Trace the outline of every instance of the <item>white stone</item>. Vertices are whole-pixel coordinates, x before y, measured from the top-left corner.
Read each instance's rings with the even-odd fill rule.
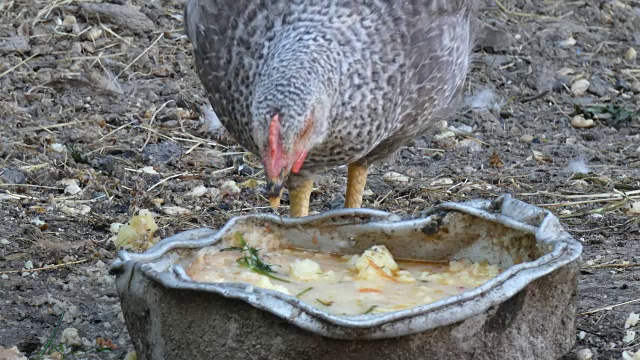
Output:
[[[581,79],[574,82],[571,87],[571,91],[573,95],[577,96],[581,96],[585,94],[590,85],[589,81],[585,79]]]
[[[585,119],[583,115],[577,115],[572,118],[570,122],[573,127],[578,128],[589,128],[594,126],[595,122],[591,119]]]
[[[59,181],[59,185],[60,184],[65,186],[64,193],[70,195],[74,195],[78,194],[81,190],[76,180],[74,179],[64,179]]]
[[[49,145],[49,148],[53,151],[59,153],[63,153],[65,149],[64,145],[63,145],[59,143],[56,143]]]
[[[410,178],[406,176],[397,172],[391,171],[392,172],[388,172],[383,175],[383,180],[387,182],[394,183],[408,183]]]
[[[234,180],[225,180],[220,187],[221,192],[227,194],[239,194],[241,191],[237,184]]]
[[[82,345],[82,341],[79,335],[79,334],[78,330],[72,327],[71,327],[64,329],[61,335],[60,339],[61,343],[73,347],[81,347]]]
[[[192,197],[200,197],[204,195],[208,192],[209,192],[209,189],[203,185],[201,185],[192,189],[186,193],[185,192],[185,196]]]
[[[445,177],[446,178],[441,178],[434,180],[429,184],[432,186],[442,186],[451,185],[453,184],[453,180]]]
[[[583,349],[579,350],[575,353],[576,357],[577,360],[589,360],[593,359],[593,354],[591,350],[589,349]]]
[[[182,207],[176,206],[167,206],[162,208],[163,213],[170,216],[176,216],[187,215],[191,213],[192,212],[188,209]]]

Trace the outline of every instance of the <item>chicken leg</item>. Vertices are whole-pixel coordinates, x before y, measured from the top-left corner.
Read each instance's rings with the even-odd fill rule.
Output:
[[[313,187],[313,178],[308,178],[295,183],[289,187],[290,209],[290,217],[303,217],[308,215],[309,211],[310,201],[310,197]]]
[[[362,200],[367,178],[368,166],[351,162],[348,166],[347,189],[345,203],[345,208],[360,208],[362,204]]]

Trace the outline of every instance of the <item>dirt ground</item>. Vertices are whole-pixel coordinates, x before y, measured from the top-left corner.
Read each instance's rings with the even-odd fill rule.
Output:
[[[259,162],[217,129],[194,70],[189,44],[182,32],[182,0],[115,0],[99,3],[65,0],[0,0],[0,151],[0,346],[16,348],[30,358],[41,358],[46,354],[68,359],[122,359],[131,348],[112,278],[106,271],[116,252],[110,229],[112,223],[124,223],[140,208],[155,212],[161,238],[189,228],[222,226],[232,216],[254,212],[268,212]],[[579,282],[579,313],[621,304],[578,317],[577,343],[569,358],[587,358],[583,349],[590,349],[595,359],[621,359],[623,351],[640,351],[640,338],[623,342],[625,319],[640,309],[640,247],[640,64],[631,48],[640,49],[640,2],[633,0],[606,1],[498,0],[482,2],[478,50],[461,109],[434,138],[417,139],[400,152],[396,162],[377,165],[371,172],[365,206],[410,215],[439,202],[512,194],[525,201],[547,207],[562,218],[567,229],[584,244],[584,268]],[[346,183],[344,167],[319,177],[312,199],[312,211],[323,211],[341,206]],[[400,174],[389,180],[391,170]]]

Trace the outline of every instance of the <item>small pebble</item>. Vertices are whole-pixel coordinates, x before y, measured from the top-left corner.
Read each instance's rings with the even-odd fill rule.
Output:
[[[456,136],[454,132],[446,130],[434,136],[432,140],[433,144],[441,148],[448,149],[455,147],[457,143]]]
[[[457,143],[456,148],[463,149],[468,149],[472,152],[478,152],[482,150],[482,146],[479,142],[466,138],[468,139],[464,139]]]
[[[431,186],[440,186],[451,185],[453,184],[453,180],[449,178],[440,178],[435,180],[430,183]]]
[[[25,269],[29,270],[34,268],[33,264],[31,260],[27,260],[29,261],[26,261],[24,265],[24,269]]]
[[[51,151],[58,153],[63,153],[65,149],[64,145],[63,145],[59,143],[55,143],[50,145],[49,144],[49,149],[50,147]]]
[[[575,353],[576,357],[577,360],[589,360],[593,359],[593,354],[591,350],[589,349],[583,349],[579,350]]]
[[[74,195],[78,194],[81,190],[76,180],[74,179],[64,179],[58,182],[60,184],[65,186],[64,193],[70,195]]]
[[[591,119],[585,119],[583,115],[577,115],[572,118],[570,122],[573,127],[578,128],[589,128],[594,126],[595,122]]]
[[[406,176],[397,172],[393,172],[388,172],[383,175],[383,180],[387,182],[394,183],[408,183],[410,179]]]
[[[627,49],[627,50],[625,53],[625,59],[628,61],[635,61],[637,57],[637,51],[633,48],[631,47]]]
[[[525,134],[520,137],[519,141],[523,143],[529,143],[533,141],[534,137],[531,135]]]
[[[93,27],[95,28],[92,28],[85,33],[85,38],[88,40],[94,41],[101,37],[103,34],[103,30],[99,28]]]
[[[239,194],[241,191],[237,184],[234,180],[226,180],[228,181],[224,181],[220,187],[220,191],[223,193],[228,194]]]
[[[580,79],[573,83],[571,87],[571,91],[574,96],[581,96],[585,94],[588,89],[590,85],[589,81],[585,79]]]
[[[77,23],[77,20],[75,16],[71,15],[66,15],[62,23],[66,26],[71,26]]]
[[[10,241],[8,239],[2,238],[0,240],[0,245],[1,245],[5,246],[10,244]]]
[[[583,340],[586,336],[586,332],[582,331],[580,331],[577,336],[579,340]]]
[[[565,48],[574,46],[577,42],[575,38],[571,37],[568,38],[564,40],[559,43],[560,47]]]
[[[363,192],[363,196],[367,197],[372,196],[374,196],[375,195],[373,191],[371,189],[367,189]]]
[[[192,212],[188,209],[182,207],[176,206],[166,206],[162,208],[162,210],[165,215],[174,216],[187,215],[191,213]]]
[[[72,327],[71,327],[64,329],[61,335],[60,339],[61,343],[73,347],[81,347],[82,345],[82,341],[79,335],[79,334],[78,330]]]
[[[206,194],[209,190],[208,188],[203,185],[201,185],[192,189],[186,193],[185,192],[185,196],[190,197],[200,197]]]

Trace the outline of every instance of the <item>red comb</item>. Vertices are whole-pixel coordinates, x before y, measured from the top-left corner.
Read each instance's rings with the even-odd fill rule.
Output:
[[[276,170],[276,161],[280,160],[282,156],[282,148],[280,136],[280,130],[279,115],[277,114],[272,117],[271,122],[269,127],[268,144],[269,158],[271,170]]]

